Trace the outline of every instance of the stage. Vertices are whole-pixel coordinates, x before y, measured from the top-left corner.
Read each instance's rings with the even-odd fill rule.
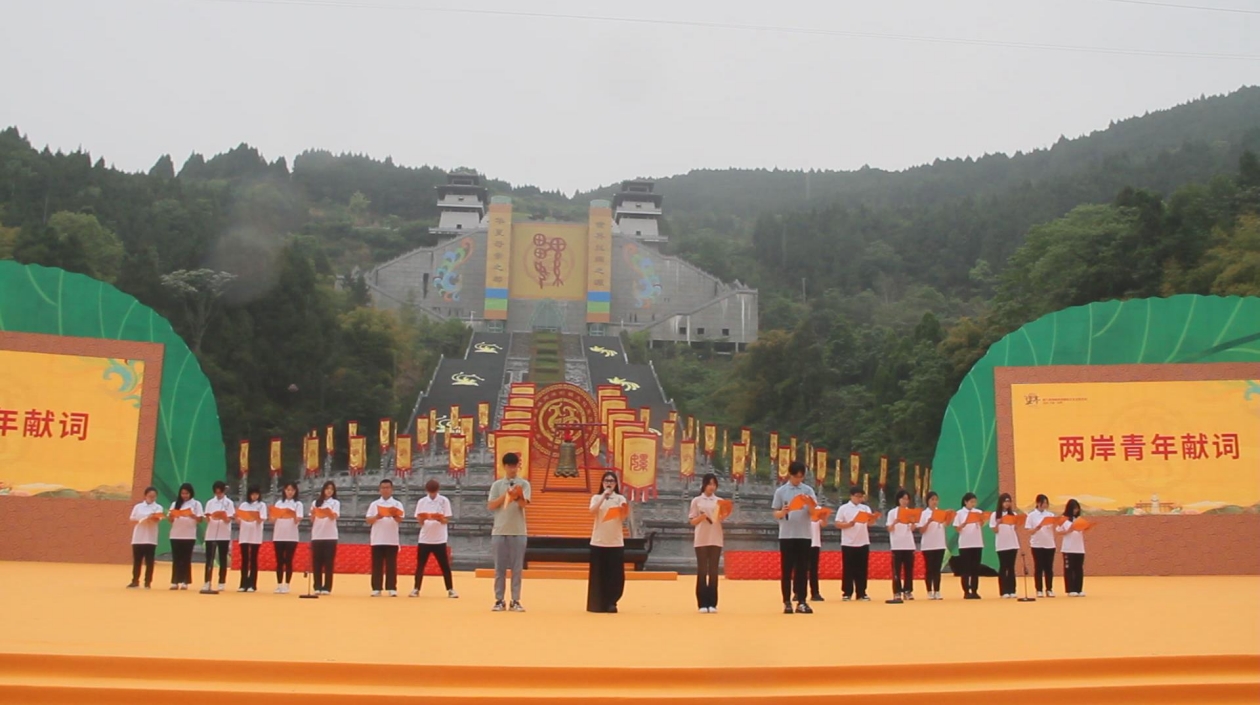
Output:
[[[67,564],[0,563],[0,593],[4,598],[3,632],[0,636],[0,703],[103,703],[171,702],[219,705],[262,697],[268,703],[420,702],[465,703],[611,700],[620,703],[754,702],[772,696],[776,702],[865,702],[877,695],[927,696],[934,705],[1015,698],[1021,703],[1157,702],[1256,703],[1260,697],[1260,577],[1086,578],[1087,598],[1060,597],[1028,604],[994,598],[995,580],[982,580],[983,601],[963,601],[948,575],[943,585],[946,601],[884,605],[888,584],[874,584],[871,603],[841,603],[838,582],[827,581],[814,615],[781,615],[777,581],[723,581],[719,615],[695,612],[692,580],[629,582],[617,616],[584,613],[585,582],[527,579],[523,589],[524,614],[491,612],[492,580],[457,573],[458,600],[446,599],[440,578],[426,577],[423,597],[408,599],[412,578],[400,578],[400,597],[369,598],[367,575],[337,575],[334,595],[316,600],[273,594],[274,576],[262,574],[259,594],[168,592],[169,564],[158,564],[154,590],[125,590],[129,567]]]

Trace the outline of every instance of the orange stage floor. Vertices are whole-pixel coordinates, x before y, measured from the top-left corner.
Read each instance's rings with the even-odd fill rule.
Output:
[[[261,593],[205,596],[190,592],[125,590],[127,567],[0,562],[0,594],[5,608],[0,633],[0,703],[224,703],[264,697],[267,704],[379,703],[587,702],[598,698],[618,703],[777,702],[865,702],[878,695],[926,696],[933,705],[998,699],[1032,703],[1150,702],[1257,703],[1260,695],[1260,577],[1087,578],[1087,599],[1061,597],[1025,605],[997,598],[964,603],[947,577],[944,602],[917,601],[899,606],[884,605],[888,585],[875,585],[872,603],[840,603],[838,584],[828,584],[814,615],[781,615],[776,582],[723,581],[720,614],[697,614],[691,580],[630,582],[618,616],[585,613],[583,581],[526,580],[523,596],[527,614],[491,613],[492,581],[457,573],[458,600],[446,600],[440,579],[426,578],[423,598],[369,598],[367,576],[336,576],[336,595],[311,601],[271,593],[273,577],[262,575]],[[169,564],[158,564],[158,579],[169,577]]]

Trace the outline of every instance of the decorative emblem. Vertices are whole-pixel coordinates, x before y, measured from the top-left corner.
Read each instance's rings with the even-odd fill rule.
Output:
[[[612,378],[608,378],[608,383],[618,385],[622,387],[623,391],[636,391],[640,389],[641,385],[635,382],[618,377],[614,377]]]
[[[599,346],[592,346],[588,349],[592,352],[602,355],[607,358],[617,357],[618,353],[614,350]]]
[[[533,439],[533,450],[545,457],[557,456],[563,437],[559,427],[563,424],[597,424],[599,420],[598,410],[590,394],[580,387],[566,382],[547,386],[536,394],[533,423],[535,431]],[[589,428],[587,438],[593,451],[598,435],[594,428]]]
[[[502,347],[495,343],[479,342],[474,345],[473,351],[477,353],[499,354],[502,350]]]
[[[485,380],[477,375],[460,372],[451,375],[452,386],[479,386],[479,383]]]

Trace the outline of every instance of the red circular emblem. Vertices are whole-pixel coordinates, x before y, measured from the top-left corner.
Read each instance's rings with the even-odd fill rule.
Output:
[[[560,429],[561,425],[574,423],[595,424],[599,422],[598,408],[590,394],[580,387],[567,383],[556,383],[543,388],[536,393],[534,405],[534,425],[533,452],[549,458],[557,455],[564,433]],[[598,428],[590,427],[585,431],[592,450],[598,438]]]

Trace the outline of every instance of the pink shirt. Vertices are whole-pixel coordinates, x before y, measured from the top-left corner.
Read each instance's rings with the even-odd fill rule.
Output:
[[[715,546],[722,547],[724,539],[722,525],[716,518],[718,510],[718,498],[716,494],[712,496],[701,494],[691,501],[688,518],[693,519],[706,514],[713,521],[702,521],[694,527],[695,531],[694,547]]]

